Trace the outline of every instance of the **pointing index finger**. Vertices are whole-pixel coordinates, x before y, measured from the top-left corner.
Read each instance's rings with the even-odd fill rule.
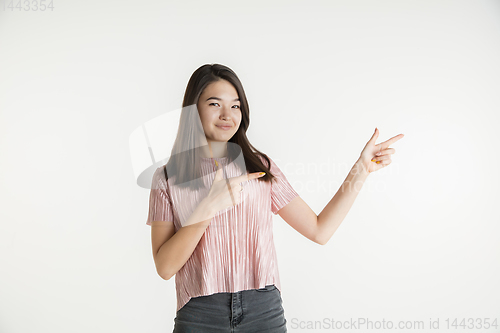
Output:
[[[404,137],[404,134],[399,134],[384,142],[380,143],[381,148],[382,150],[387,148],[388,147],[392,144],[396,142]]]
[[[234,178],[234,181],[237,183],[241,183],[245,181],[248,181],[253,179],[260,178],[262,173],[263,173],[262,177],[265,173],[261,172],[254,172],[256,173],[252,173],[239,176]]]

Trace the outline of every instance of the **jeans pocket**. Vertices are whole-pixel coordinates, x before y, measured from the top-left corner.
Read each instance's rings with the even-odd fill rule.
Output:
[[[256,291],[261,292],[267,292],[272,291],[277,289],[275,285],[274,284],[272,285],[268,285],[263,288],[257,289],[256,290]]]

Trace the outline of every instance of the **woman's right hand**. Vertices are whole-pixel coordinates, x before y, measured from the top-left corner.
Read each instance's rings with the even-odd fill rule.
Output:
[[[205,198],[213,213],[215,214],[221,210],[237,205],[241,202],[241,192],[243,187],[240,183],[265,176],[265,172],[256,172],[226,179],[223,176],[222,167],[219,163],[215,176],[215,177],[207,197]]]

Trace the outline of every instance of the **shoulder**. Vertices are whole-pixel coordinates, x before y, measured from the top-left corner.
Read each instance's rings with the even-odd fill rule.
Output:
[[[264,153],[256,153],[256,155],[262,162],[266,167],[270,168],[275,164],[271,157]]]
[[[262,155],[257,154],[266,167],[271,171],[271,173],[277,172],[280,173],[281,171],[277,164],[269,155],[262,153]]]
[[[167,180],[166,179],[165,165],[162,165],[155,170],[152,177],[152,188],[156,188],[157,189],[159,188],[164,189],[166,185]]]

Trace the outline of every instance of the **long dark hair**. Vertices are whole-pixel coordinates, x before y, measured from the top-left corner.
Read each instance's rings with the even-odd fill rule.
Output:
[[[246,169],[248,173],[264,171],[266,175],[256,180],[270,182],[275,178],[270,171],[270,161],[267,155],[257,150],[249,141],[246,135],[250,122],[248,101],[241,82],[233,70],[221,64],[205,64],[198,68],[192,75],[188,82],[184,96],[178,131],[168,163],[164,167],[166,179],[169,175],[176,178],[175,183],[180,186],[195,181],[200,179],[200,143],[196,137],[198,133],[204,133],[197,110],[197,106],[200,95],[209,84],[221,80],[225,80],[232,84],[238,93],[242,118],[238,130],[228,142],[227,148],[229,161],[233,161],[237,155],[243,155]],[[264,164],[261,158],[266,161],[267,165]]]

